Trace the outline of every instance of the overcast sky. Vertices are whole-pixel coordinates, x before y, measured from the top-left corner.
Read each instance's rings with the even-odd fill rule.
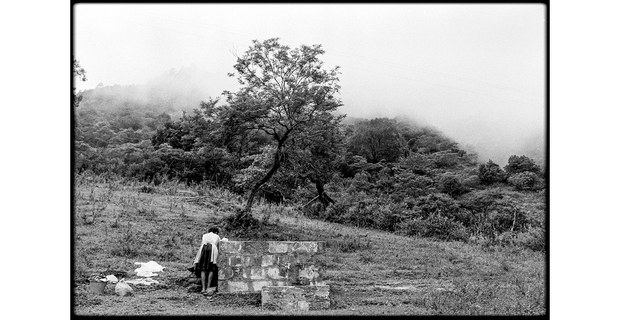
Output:
[[[87,72],[88,82],[78,84],[78,89],[92,88],[99,84],[141,84],[171,69],[190,66],[208,71],[216,83],[208,92],[218,95],[223,89],[235,89],[235,82],[226,76],[235,62],[235,54],[241,54],[249,47],[253,39],[262,40],[278,36],[282,43],[295,47],[301,44],[321,44],[327,53],[322,57],[327,66],[341,66],[341,97],[344,104],[340,111],[355,117],[397,116],[405,115],[440,129],[463,145],[472,145],[482,157],[505,164],[508,154],[523,152],[537,137],[544,138],[545,122],[545,5],[525,4],[458,5],[448,4],[333,5],[329,4],[300,5],[198,4],[165,5],[161,4],[135,5],[81,4],[75,6],[74,27],[74,54]]]

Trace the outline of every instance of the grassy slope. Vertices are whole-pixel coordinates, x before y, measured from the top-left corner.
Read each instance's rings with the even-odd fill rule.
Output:
[[[327,282],[332,287],[333,308],[329,310],[304,312],[310,314],[544,314],[545,254],[525,250],[505,248],[486,248],[459,242],[439,242],[428,239],[404,237],[389,233],[334,224],[304,218],[290,208],[277,206],[258,206],[256,214],[271,223],[253,234],[238,234],[233,230],[223,230],[221,235],[232,240],[327,240]],[[220,295],[212,304],[196,293],[190,293],[178,282],[190,274],[184,269],[190,265],[202,235],[207,227],[229,213],[242,199],[223,190],[189,189],[169,182],[154,188],[152,193],[140,192],[141,184],[97,181],[78,176],[76,181],[75,204],[75,313],[80,314],[148,314],[152,315],[237,314],[278,314],[282,312],[262,310],[257,295]],[[113,294],[113,286],[108,286],[105,295],[97,296],[87,292],[87,276],[110,268],[133,272],[136,261],[146,262],[154,259],[167,268],[156,278],[161,282],[159,286],[135,288],[135,296],[119,297]]]

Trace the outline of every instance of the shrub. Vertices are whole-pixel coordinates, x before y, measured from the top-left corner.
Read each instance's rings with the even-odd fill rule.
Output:
[[[527,219],[524,212],[517,207],[512,205],[506,201],[497,201],[484,216],[492,229],[492,232],[488,232],[488,234],[495,233],[500,233],[508,231],[515,231],[522,230],[525,226]]]
[[[450,168],[455,167],[458,163],[458,154],[454,153],[443,153],[441,154],[435,158],[434,162],[437,168]]]
[[[516,231],[522,230],[527,225],[527,217],[524,211],[518,207],[508,199],[505,199],[503,194],[497,190],[484,190],[471,193],[463,197],[459,202],[460,207],[471,212],[471,224],[465,224],[469,227],[474,235],[478,236],[482,235],[494,239],[500,234],[509,230]]]
[[[403,197],[418,197],[427,195],[430,193],[435,192],[434,182],[431,178],[421,175],[416,174],[411,172],[405,172],[397,174],[395,177],[396,182],[393,186],[394,190],[394,194]]]
[[[363,194],[351,195],[339,199],[333,204],[322,210],[313,206],[308,206],[302,210],[307,216],[317,218],[329,222],[347,224],[367,228],[374,228],[391,231],[395,231],[399,223],[409,215],[405,203],[395,203],[392,199],[368,197]]]
[[[352,186],[356,189],[354,190],[363,191],[369,191],[373,190],[375,186],[370,182],[370,175],[366,172],[361,172],[357,173],[354,177],[352,182]]]
[[[326,221],[330,222],[341,223],[345,223],[345,216],[349,210],[351,205],[345,201],[341,200],[336,202],[336,203],[329,206],[325,211],[319,212],[317,217]]]
[[[449,174],[445,174],[441,176],[438,183],[440,191],[449,195],[453,197],[464,193],[467,191],[466,189],[457,177]]]
[[[520,156],[513,155],[509,157],[508,164],[503,169],[509,174],[507,175],[511,175],[524,172],[541,173],[541,168],[535,164],[534,160],[531,159],[524,155]]]
[[[380,204],[376,210],[374,210],[374,227],[383,230],[392,231],[390,232],[396,231],[398,225],[405,218],[406,214],[406,209],[404,204],[391,203],[390,205],[384,204]]]
[[[420,217],[404,221],[399,226],[399,230],[409,236],[431,237],[443,240],[453,240],[466,241],[468,237],[468,233],[465,227],[460,223],[452,220],[446,217],[435,214],[425,218],[420,218]]]
[[[498,200],[503,198],[503,195],[497,190],[484,190],[480,191],[476,191],[468,194],[464,196],[459,200],[459,204],[463,207],[475,212],[481,211],[494,204]]]
[[[437,213],[443,216],[457,220],[465,218],[461,216],[461,208],[458,202],[446,194],[440,193],[435,193],[416,199],[414,209],[420,217],[427,217]]]
[[[497,182],[504,182],[507,177],[506,173],[502,170],[500,166],[494,163],[494,162],[490,160],[485,164],[481,164],[479,167],[478,177],[479,177],[481,183],[486,184],[491,184]]]
[[[366,198],[359,201],[353,206],[351,211],[350,209],[345,216],[346,221],[353,224],[358,227],[367,228],[375,227],[376,212],[380,210],[382,205],[377,198]]]
[[[525,231],[518,234],[517,235],[514,241],[515,244],[528,248],[535,251],[545,251],[545,233],[543,228],[537,227],[532,227]]]
[[[411,153],[409,156],[401,161],[401,165],[417,174],[424,174],[435,167],[433,166],[435,165],[430,156],[418,153]]]
[[[516,173],[508,178],[508,183],[513,186],[518,190],[539,190],[545,187],[542,180],[537,174],[533,172],[526,171],[524,172]]]
[[[463,186],[467,188],[474,188],[479,186],[481,182],[478,176],[474,175],[470,175],[472,176],[467,176],[462,182]]]

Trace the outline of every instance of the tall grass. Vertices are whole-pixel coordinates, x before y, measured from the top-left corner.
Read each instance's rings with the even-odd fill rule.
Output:
[[[134,269],[133,262],[155,260],[167,266],[174,277],[181,277],[187,274],[185,267],[189,266],[200,242],[200,237],[212,224],[222,227],[221,235],[232,240],[326,240],[325,265],[330,269],[325,279],[335,288],[332,294],[335,304],[347,310],[353,306],[367,306],[370,313],[376,310],[417,308],[431,314],[535,314],[544,312],[543,266],[539,254],[517,248],[518,253],[514,254],[501,247],[494,251],[482,250],[481,246],[457,242],[432,241],[415,236],[406,238],[392,233],[310,219],[303,215],[294,205],[274,205],[259,203],[252,212],[257,223],[247,229],[227,225],[225,221],[242,205],[243,198],[226,190],[211,188],[204,185],[186,185],[177,181],[164,181],[158,186],[127,180],[115,181],[98,177],[84,177],[77,175],[76,180],[76,213],[92,216],[92,208],[104,208],[98,211],[94,224],[84,224],[79,218],[75,219],[75,246],[76,280],[81,281],[89,276],[111,268],[127,271]],[[444,291],[432,286],[413,292],[367,289],[377,283],[398,281],[403,282],[414,282],[421,279],[437,279],[454,282],[453,288]],[[178,298],[180,292],[175,288],[158,292],[161,296]],[[89,305],[92,301],[85,295],[79,297],[77,303]],[[141,309],[149,306],[139,300],[135,300]],[[141,191],[147,185],[151,192]],[[99,303],[119,303],[105,300]],[[528,265],[532,260],[539,264]]]

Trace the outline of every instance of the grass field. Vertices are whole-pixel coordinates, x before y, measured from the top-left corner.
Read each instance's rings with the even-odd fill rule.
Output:
[[[358,228],[309,219],[301,215],[293,207],[258,204],[254,213],[264,224],[261,228],[248,233],[223,229],[219,234],[232,240],[327,240],[326,260],[327,264],[326,281],[331,287],[332,308],[328,310],[303,312],[312,315],[334,315],[341,314],[476,315],[499,314],[524,315],[545,313],[545,253],[510,247],[487,247],[459,242],[444,242],[421,238],[404,237],[386,232]],[[185,269],[190,266],[203,234],[209,228],[242,204],[242,199],[228,191],[203,187],[188,187],[170,181],[155,187],[135,182],[107,181],[98,177],[77,175],[75,180],[74,243],[74,312],[79,315],[195,315],[218,314],[236,315],[283,314],[282,312],[261,309],[259,295],[218,295],[213,303],[196,293],[188,293],[182,282],[190,273]],[[134,286],[134,296],[120,297],[114,294],[113,285],[108,285],[105,295],[94,295],[88,291],[88,277],[108,269],[127,271],[130,277],[137,266],[133,262],[145,262],[155,260],[167,268],[156,278],[161,284],[152,286]]]

